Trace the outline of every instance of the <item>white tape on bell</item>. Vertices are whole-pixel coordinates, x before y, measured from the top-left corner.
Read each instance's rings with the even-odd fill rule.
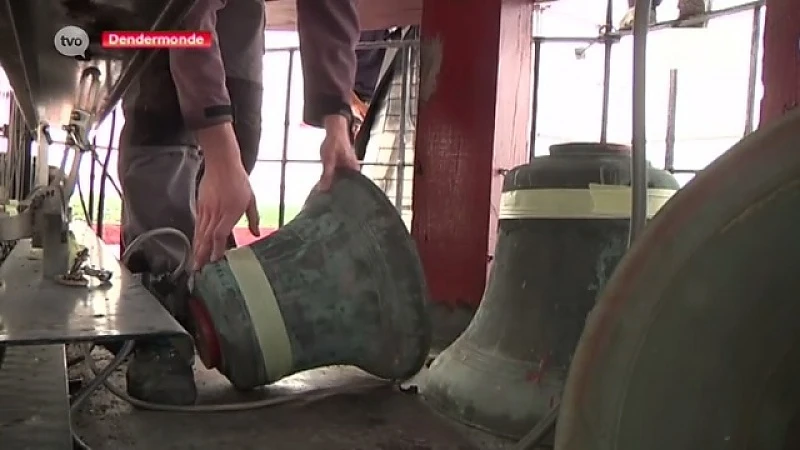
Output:
[[[632,193],[630,186],[591,184],[587,189],[527,189],[505,192],[501,196],[499,218],[503,220],[514,219],[623,219],[631,217]],[[647,199],[648,217],[655,215],[677,191],[673,189],[655,189],[648,189]]]

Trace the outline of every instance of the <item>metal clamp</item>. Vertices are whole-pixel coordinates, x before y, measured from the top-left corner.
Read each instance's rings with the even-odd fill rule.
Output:
[[[89,251],[86,247],[79,251],[71,265],[70,269],[67,273],[57,277],[57,281],[63,285],[81,287],[85,287],[89,285],[89,280],[87,277],[95,278],[104,284],[109,283],[113,275],[111,271],[97,268],[86,264],[89,258]]]
[[[71,197],[75,187],[82,154],[87,151],[93,151],[89,138],[89,132],[93,126],[93,122],[100,98],[101,80],[101,71],[96,67],[92,66],[84,70],[79,81],[75,104],[70,116],[70,122],[62,128],[67,132],[67,144],[72,151],[65,151],[60,165],[60,173],[54,183],[62,183],[65,198]],[[66,165],[71,154],[72,162],[68,172]]]

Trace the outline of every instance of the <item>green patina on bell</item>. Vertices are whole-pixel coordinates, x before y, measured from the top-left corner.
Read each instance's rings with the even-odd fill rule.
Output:
[[[296,218],[275,233],[248,246],[229,251],[222,260],[209,265],[196,275],[191,309],[194,321],[193,331],[201,357],[207,367],[216,368],[238,388],[246,389],[271,383],[296,372],[327,365],[354,365],[381,378],[406,379],[418,373],[429,352],[431,333],[426,284],[416,248],[399,214],[380,189],[360,173],[341,170],[329,193],[313,192]]]
[[[466,424],[502,436],[518,439],[531,429],[560,398],[569,365],[588,313],[626,250],[630,218],[630,147],[618,145],[587,143],[571,143],[551,147],[550,155],[535,158],[531,163],[512,169],[505,177],[499,212],[500,220],[493,264],[484,297],[471,323],[462,335],[434,361],[421,388],[424,399],[436,409]],[[669,173],[649,167],[649,213],[654,214],[676,191],[679,184]]]

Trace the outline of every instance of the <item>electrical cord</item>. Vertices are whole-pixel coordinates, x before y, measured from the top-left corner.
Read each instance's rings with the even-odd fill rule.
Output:
[[[151,403],[133,398],[111,382],[109,378],[127,359],[133,351],[135,342],[131,340],[126,342],[121,350],[110,363],[100,370],[91,354],[93,344],[82,344],[83,369],[86,387],[79,392],[71,402],[70,409],[73,414],[83,406],[94,391],[103,386],[115,396],[139,409],[166,412],[197,413],[212,413],[251,410],[293,403],[312,403],[333,396],[351,393],[361,392],[384,386],[396,385],[395,381],[380,380],[370,384],[353,386],[339,386],[319,388],[280,397],[236,403],[182,406]],[[123,264],[127,264],[130,256],[148,240],[160,235],[171,235],[179,238],[183,244],[185,252],[181,262],[171,274],[171,279],[176,280],[185,272],[191,261],[191,245],[186,235],[174,228],[165,227],[151,230],[137,237],[126,248],[121,258]],[[83,450],[92,450],[74,431],[73,440],[75,448]]]
[[[83,193],[80,183],[80,179],[79,178],[76,184],[80,202],[83,214],[87,223],[91,227],[93,227],[93,221]]]
[[[101,238],[103,232],[105,208],[106,189],[108,180],[114,180],[110,177],[108,168],[110,163],[115,134],[117,123],[117,109],[114,109],[111,114],[111,121],[109,135],[109,141],[107,145],[104,161],[102,163],[101,180],[99,188],[97,208],[96,231]],[[90,188],[94,189],[94,183]],[[93,162],[94,165],[94,157]]]
[[[128,264],[131,256],[144,245],[147,241],[159,236],[173,236],[179,239],[184,248],[184,254],[179,264],[173,271],[170,277],[172,281],[178,280],[183,273],[185,273],[190,265],[192,256],[191,249],[191,244],[187,236],[176,228],[164,227],[148,231],[136,237],[131,243],[127,245],[120,259],[124,266]]]
[[[519,441],[510,450],[534,450],[539,447],[548,436],[554,431],[560,410],[560,400],[548,412],[545,416],[541,418],[533,428]]]

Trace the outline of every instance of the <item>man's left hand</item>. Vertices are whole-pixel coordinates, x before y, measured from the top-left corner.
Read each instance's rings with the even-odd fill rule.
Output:
[[[333,115],[325,117],[324,122],[326,133],[320,149],[320,153],[323,166],[323,172],[317,187],[320,191],[326,191],[330,189],[334,180],[335,173],[337,168],[346,168],[358,171],[361,168],[351,143],[348,119],[341,115]]]

